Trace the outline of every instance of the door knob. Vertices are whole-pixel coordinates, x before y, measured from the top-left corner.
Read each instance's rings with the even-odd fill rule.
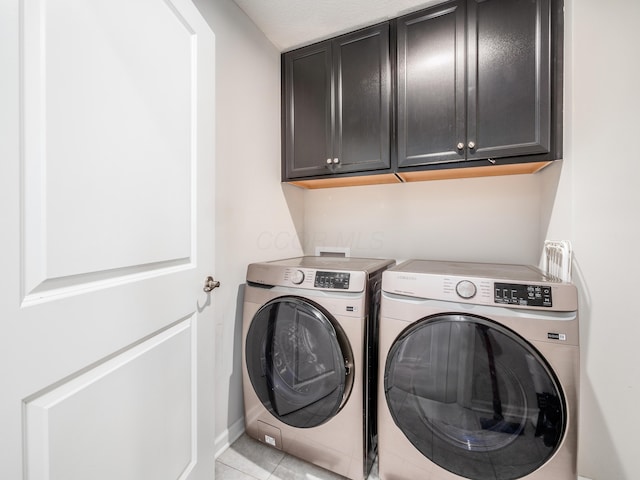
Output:
[[[205,283],[203,288],[204,292],[208,293],[210,292],[214,289],[219,287],[220,286],[220,282],[215,280],[212,276],[208,276],[205,280]]]

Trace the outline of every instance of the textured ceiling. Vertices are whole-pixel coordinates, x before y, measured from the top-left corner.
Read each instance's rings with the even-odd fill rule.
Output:
[[[234,0],[237,5],[246,13],[280,51],[288,50],[382,21],[441,2],[441,0]]]

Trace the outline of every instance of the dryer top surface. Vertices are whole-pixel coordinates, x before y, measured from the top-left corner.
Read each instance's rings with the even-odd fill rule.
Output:
[[[261,263],[265,266],[271,265],[274,266],[295,267],[348,271],[360,271],[370,274],[394,264],[394,260],[370,258],[346,257],[312,256],[297,257]]]

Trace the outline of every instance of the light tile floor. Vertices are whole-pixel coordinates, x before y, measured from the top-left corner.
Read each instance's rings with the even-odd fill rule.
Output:
[[[217,458],[215,468],[215,480],[342,480],[346,478],[291,456],[257,441],[244,434]],[[379,480],[377,460],[376,461],[367,480]],[[578,480],[591,480],[584,477],[578,476]]]
[[[257,441],[244,434],[216,459],[215,480],[344,480],[344,477],[311,464]],[[377,467],[376,461],[367,480],[378,480]]]

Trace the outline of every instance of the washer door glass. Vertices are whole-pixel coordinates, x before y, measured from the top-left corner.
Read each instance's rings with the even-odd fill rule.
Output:
[[[425,318],[409,327],[397,338],[390,351],[386,363],[384,382],[386,398],[393,419],[409,440],[422,454],[443,468],[460,476],[477,480],[518,479],[536,470],[552,456],[562,440],[566,424],[566,404],[558,382],[550,367],[533,346],[514,332],[490,320],[470,315],[444,314]]]
[[[336,414],[348,397],[353,380],[353,360],[347,340],[340,326],[318,306],[308,300],[291,296],[275,298],[263,306],[254,316],[246,337],[246,361],[249,376],[255,392],[265,407],[279,420],[289,425],[302,428],[313,427],[324,423]]]

